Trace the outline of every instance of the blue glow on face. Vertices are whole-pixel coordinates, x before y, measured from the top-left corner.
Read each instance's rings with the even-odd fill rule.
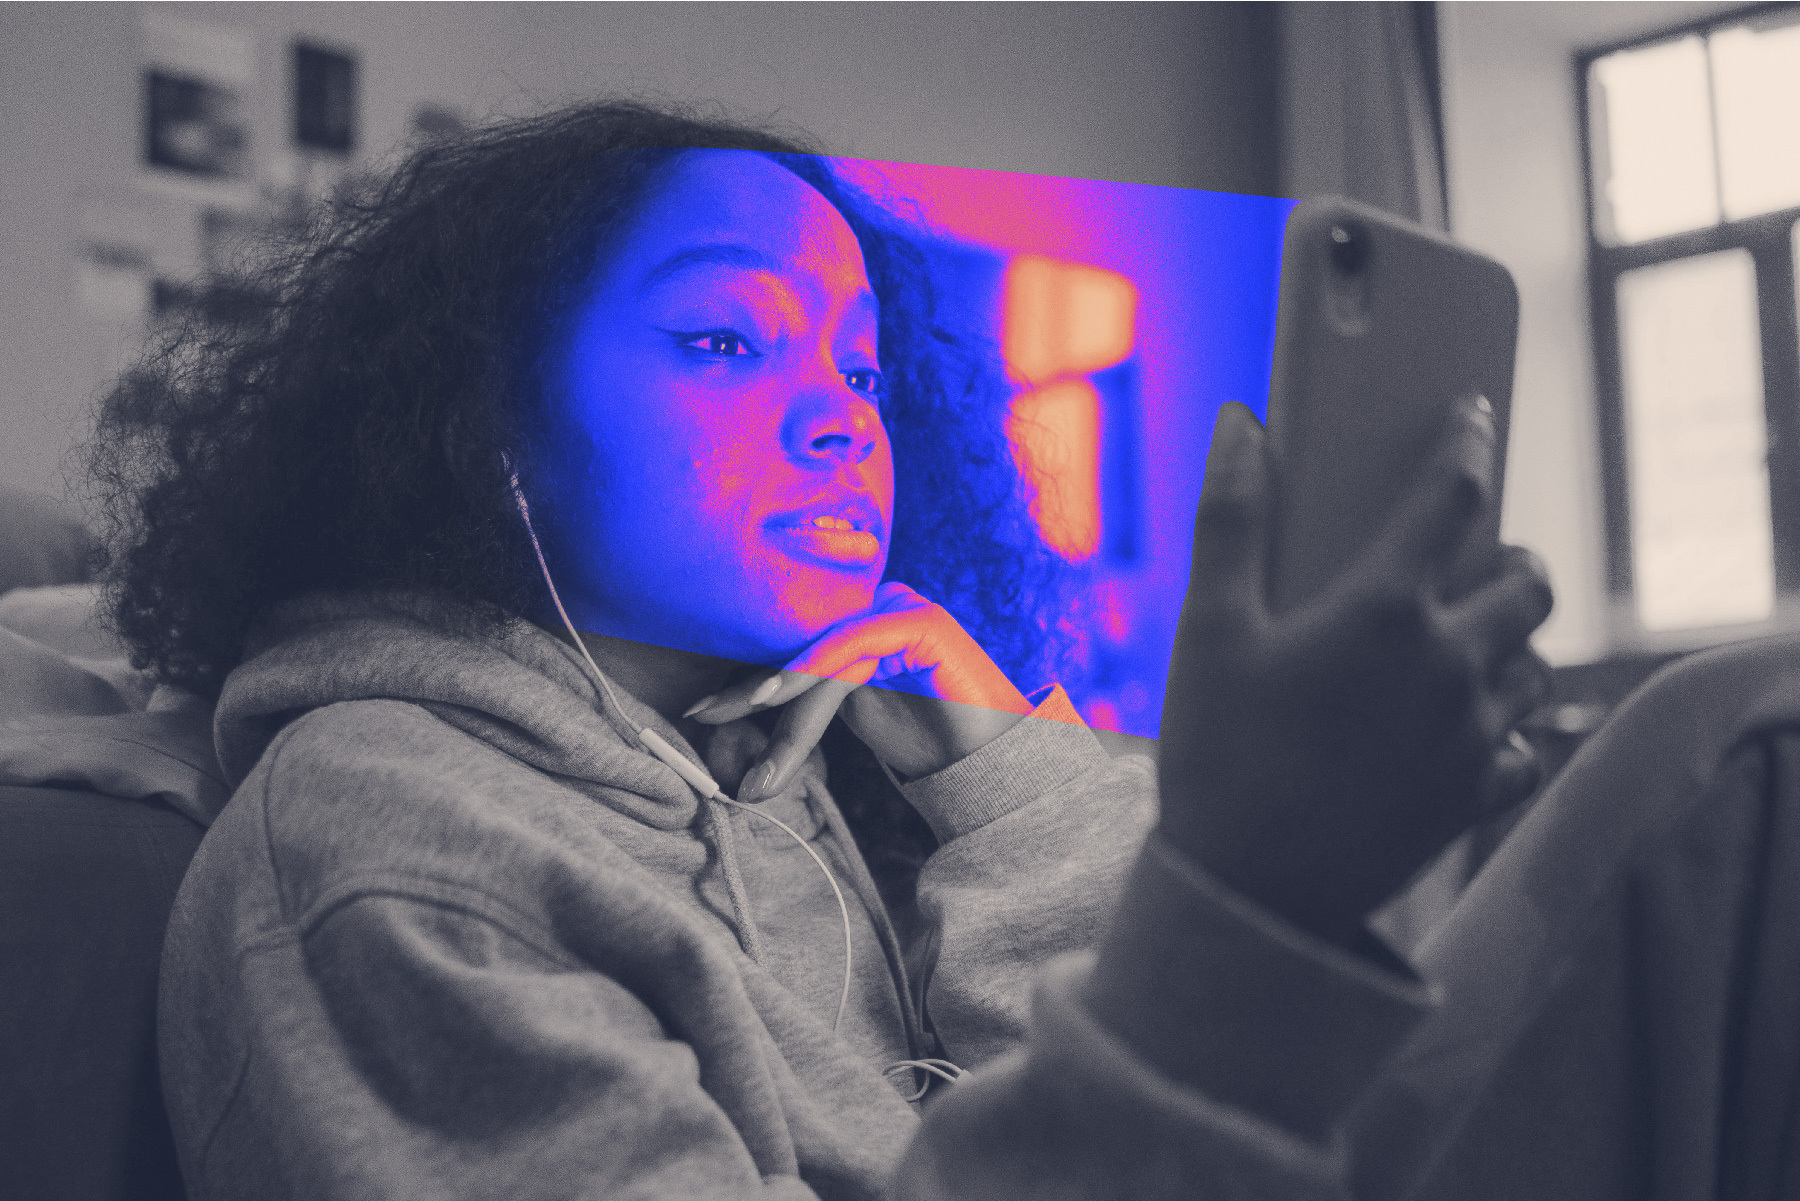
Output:
[[[567,478],[539,481],[558,522],[553,570],[578,627],[660,646],[778,665],[797,655],[832,626],[869,608],[886,572],[1002,641],[1031,626],[1067,633],[1072,618],[1085,667],[1063,680],[1091,725],[1153,737],[1187,575],[1192,519],[1218,406],[1227,399],[1266,409],[1282,236],[1291,200],[1044,176],[844,159],[829,160],[838,179],[869,194],[845,201],[856,212],[870,195],[922,255],[934,299],[915,312],[911,267],[885,282],[901,340],[887,350],[905,361],[895,370],[942,369],[957,354],[992,357],[993,395],[942,404],[898,385],[884,399],[878,355],[878,309],[860,243],[839,209],[783,164],[747,151],[695,151],[682,155],[573,314],[553,400],[561,409]],[[1002,283],[1009,265],[1025,254],[1099,270],[1128,281],[1136,299],[1129,359],[1080,378],[1098,397],[1098,469],[1081,476],[1084,512],[1100,512],[1098,541],[1079,559],[1083,599],[1074,613],[1049,612],[1048,597],[1012,592],[1005,582],[1030,551],[1026,533],[992,503],[1007,470],[980,427],[957,431],[945,422],[986,421],[998,432],[1010,389],[1020,396],[1045,381],[1007,383]],[[1058,328],[1073,354],[1093,331],[1078,305]],[[943,363],[931,339],[946,330],[958,347]],[[896,513],[896,436],[901,439],[900,513]],[[955,390],[960,365],[931,377]],[[994,582],[995,596],[970,593],[972,579]]]
[[[559,575],[574,621],[582,629],[750,662],[779,662],[797,653],[831,624],[869,607],[885,570],[894,506],[894,455],[878,410],[877,307],[857,240],[843,216],[810,185],[769,159],[744,151],[697,151],[681,158],[577,314],[560,384],[570,432],[591,447],[594,483],[554,499],[580,533]]]

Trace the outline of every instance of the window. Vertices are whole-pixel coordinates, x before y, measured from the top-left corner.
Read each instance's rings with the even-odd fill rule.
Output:
[[[1116,440],[1103,437],[1103,416],[1110,415],[1096,375],[1126,362],[1133,351],[1137,291],[1128,279],[1113,272],[1036,255],[1019,255],[1008,265],[1004,287],[1003,349],[1009,372],[1024,386],[1012,404],[1006,428],[1018,464],[1032,491],[1031,511],[1048,543],[1073,562],[1085,562],[1101,549],[1104,525],[1114,557],[1130,558],[1131,530],[1117,510],[1103,523],[1106,506],[1102,483],[1120,484],[1120,473],[1103,471],[1102,454]]]
[[[293,47],[294,117],[294,141],[300,147],[347,155],[355,149],[357,137],[357,63],[354,56],[298,41]]]
[[[1579,64],[1588,157],[1590,278],[1600,389],[1611,592],[1627,602],[1639,634],[1652,637],[1772,622],[1787,598],[1800,607],[1800,320],[1795,305],[1796,246],[1800,244],[1800,5],[1766,6],[1586,57]]]

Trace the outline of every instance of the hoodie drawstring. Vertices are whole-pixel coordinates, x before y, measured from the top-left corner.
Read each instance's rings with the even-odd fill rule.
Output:
[[[743,880],[728,813],[722,801],[708,807],[709,820],[713,828],[713,837],[719,851],[720,862],[741,944],[746,954],[755,962],[762,963],[763,955],[760,933],[751,910],[746,887]]]
[[[806,852],[825,875],[840,909],[844,939],[844,981],[832,1027],[834,1035],[839,1032],[851,991],[853,956],[849,911],[842,890],[833,874],[816,851],[801,836],[785,823],[758,808],[726,797],[716,789],[712,798],[720,803],[719,813],[724,818],[723,807],[727,805],[739,808],[780,828]],[[721,865],[726,866],[726,838],[730,837],[728,820],[723,822],[725,835],[721,840]],[[755,933],[754,921],[749,917],[746,903],[747,930]],[[733,848],[731,866],[727,867],[729,891],[730,873],[735,867],[735,850]]]

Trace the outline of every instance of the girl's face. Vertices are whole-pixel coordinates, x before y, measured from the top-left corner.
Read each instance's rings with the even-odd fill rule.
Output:
[[[576,562],[552,567],[572,580],[564,596],[578,625],[586,630],[749,662],[768,662],[792,656],[834,622],[870,606],[885,569],[893,513],[894,473],[891,447],[878,412],[877,305],[855,235],[838,211],[807,183],[772,161],[745,151],[694,151],[681,158],[592,292],[579,304],[564,361],[563,392],[571,429],[595,459],[591,485],[565,484],[559,507],[570,514]]]

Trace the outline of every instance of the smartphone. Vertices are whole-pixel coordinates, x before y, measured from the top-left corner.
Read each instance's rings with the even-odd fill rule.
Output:
[[[1497,439],[1495,487],[1449,576],[1446,593],[1457,596],[1487,578],[1498,552],[1499,486],[1503,478],[1517,329],[1517,290],[1505,266],[1438,233],[1346,199],[1326,198],[1304,201],[1292,211],[1285,230],[1267,427],[1275,475],[1275,533],[1270,583],[1272,605],[1279,613],[1318,595],[1369,547],[1413,485],[1446,428],[1447,409],[1463,396],[1481,395],[1492,405]]]

